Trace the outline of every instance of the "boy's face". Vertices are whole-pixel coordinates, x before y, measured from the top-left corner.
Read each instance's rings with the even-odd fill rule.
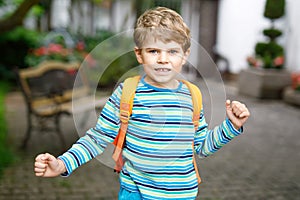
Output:
[[[142,48],[135,48],[135,52],[138,62],[143,65],[144,70],[146,74],[145,81],[155,86],[173,89],[177,88],[178,84],[176,77],[181,71],[182,67],[185,63],[190,51],[189,49],[184,53],[181,45],[173,41],[168,43],[164,43],[159,40],[145,42]]]

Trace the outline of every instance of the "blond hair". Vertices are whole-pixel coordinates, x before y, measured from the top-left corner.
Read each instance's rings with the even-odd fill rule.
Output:
[[[182,48],[184,52],[189,49],[190,45],[190,38],[191,38],[189,29],[183,20],[183,18],[175,11],[168,8],[162,7],[158,7],[147,11],[138,18],[135,28],[134,33],[134,40],[137,46],[137,47],[141,48],[145,41],[149,41],[149,39],[160,40],[166,43],[173,41],[177,42],[177,43],[181,44]]]

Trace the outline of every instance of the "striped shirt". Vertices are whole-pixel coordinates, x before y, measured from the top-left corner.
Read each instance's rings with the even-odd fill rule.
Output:
[[[120,174],[120,186],[129,191],[136,192],[140,192],[143,199],[193,199],[197,196],[198,188],[197,178],[193,163],[193,151],[201,157],[205,157],[211,155],[227,143],[236,136],[240,134],[241,130],[236,131],[231,123],[227,118],[220,126],[215,127],[213,130],[209,130],[202,110],[200,116],[198,128],[196,132],[192,121],[193,109],[191,95],[187,86],[180,82],[178,88],[173,90],[158,88],[146,83],[142,78],[138,85],[134,99],[132,113],[129,122],[123,154],[125,162],[124,166]],[[120,126],[119,111],[120,100],[123,84],[120,84],[109,99],[102,111],[98,119],[96,126],[87,131],[86,135],[82,137],[65,153],[59,157],[65,164],[67,169],[66,175],[72,173],[75,169],[103,152],[107,143],[112,143],[117,135]]]

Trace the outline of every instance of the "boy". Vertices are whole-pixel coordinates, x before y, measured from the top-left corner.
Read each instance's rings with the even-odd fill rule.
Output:
[[[192,118],[193,107],[189,90],[186,85],[176,79],[190,52],[190,32],[179,14],[167,8],[159,7],[152,10],[147,11],[138,19],[134,33],[134,38],[136,45],[134,50],[139,63],[143,65],[145,74],[139,82],[134,99],[132,113],[127,130],[123,156],[125,163],[120,173],[120,186],[119,199],[195,199],[198,191],[198,183],[195,169],[193,163],[193,150],[202,158],[212,154],[236,136],[241,133],[243,125],[250,115],[245,105],[236,101],[226,101],[226,108],[227,118],[222,124],[212,130],[208,130],[202,110],[200,114],[198,127],[195,131]],[[57,158],[47,153],[38,155],[35,164],[35,175],[43,177],[53,177],[61,174],[67,176],[78,167],[103,152],[108,142],[113,142],[118,132],[120,125],[119,113],[121,96],[123,84],[120,84],[109,99],[102,111],[95,127],[87,131],[86,135],[81,138],[66,152]]]

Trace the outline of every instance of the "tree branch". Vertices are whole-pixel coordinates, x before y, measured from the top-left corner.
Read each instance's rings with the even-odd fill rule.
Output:
[[[40,0],[24,0],[20,5],[14,12],[11,16],[5,19],[0,20],[0,33],[1,33],[14,29],[14,28],[23,24],[23,21],[26,16],[26,15],[31,8],[36,4],[40,2]]]

